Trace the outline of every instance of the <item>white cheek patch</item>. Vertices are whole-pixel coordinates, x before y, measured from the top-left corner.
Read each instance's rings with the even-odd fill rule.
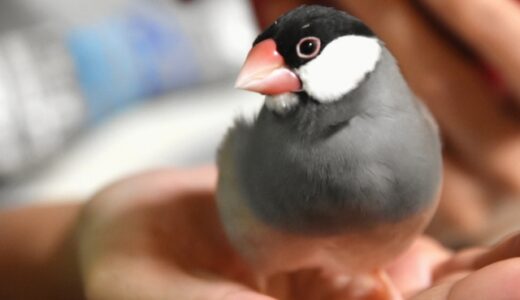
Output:
[[[304,90],[315,99],[321,102],[332,102],[338,100],[343,96],[357,87],[365,77],[366,75],[374,70],[381,56],[382,51],[381,46],[376,38],[361,36],[350,35],[338,38],[329,43],[316,58],[310,61],[298,69],[296,71],[302,82]]]
[[[280,114],[284,114],[292,110],[292,109],[299,104],[298,95],[291,93],[282,94],[273,96],[267,96],[265,100],[265,104],[267,108]]]

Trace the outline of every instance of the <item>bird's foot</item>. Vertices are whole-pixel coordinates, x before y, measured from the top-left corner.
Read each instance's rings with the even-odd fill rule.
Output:
[[[368,274],[350,276],[345,274],[327,271],[320,269],[311,269],[298,272],[288,273],[282,273],[270,276],[256,276],[256,289],[260,292],[276,299],[287,300],[340,299],[365,300],[404,300],[403,296],[395,286],[387,274],[382,269]]]
[[[385,271],[381,270],[378,270],[368,275],[358,276],[353,278],[349,284],[349,299],[364,300],[403,300],[403,296],[395,286]]]

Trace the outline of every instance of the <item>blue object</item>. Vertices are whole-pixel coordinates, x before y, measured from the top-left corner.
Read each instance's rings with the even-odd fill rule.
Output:
[[[88,113],[90,122],[96,122],[110,113],[131,104],[158,94],[199,82],[202,77],[202,72],[197,60],[194,49],[189,39],[175,20],[174,16],[165,12],[147,8],[139,10],[135,9],[93,25],[76,29],[70,32],[67,43],[75,64],[76,70],[82,90],[87,101]]]

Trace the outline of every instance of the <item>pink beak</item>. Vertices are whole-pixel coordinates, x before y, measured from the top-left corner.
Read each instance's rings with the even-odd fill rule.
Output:
[[[278,52],[276,48],[276,43],[272,38],[259,43],[250,51],[237,79],[235,87],[267,95],[277,95],[292,92],[296,92],[301,90],[301,83],[297,75],[286,67],[284,59]]]

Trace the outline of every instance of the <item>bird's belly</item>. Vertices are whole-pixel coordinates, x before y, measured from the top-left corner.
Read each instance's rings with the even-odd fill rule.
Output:
[[[269,226],[255,218],[247,206],[235,203],[232,210],[225,212],[227,221],[227,231],[234,246],[256,271],[266,275],[305,269],[321,268],[343,274],[354,275],[368,273],[383,267],[405,250],[422,231],[431,218],[434,208],[429,209],[420,214],[401,222],[383,225],[338,235],[322,236],[312,236],[284,231]]]
[[[251,208],[256,217],[279,229],[310,235],[337,234],[385,225],[403,220],[427,208],[434,201],[434,195],[422,195],[429,189],[420,188],[413,177],[408,180],[392,177],[393,174],[386,176],[385,172],[393,172],[380,165],[365,163],[360,167],[343,166],[332,163],[315,168],[316,170],[299,170],[297,166],[288,165],[283,161],[266,166],[261,172],[249,169],[241,173],[243,198]],[[405,193],[403,189],[413,189],[418,190]],[[432,181],[430,185],[435,188],[436,183]],[[259,161],[259,165],[270,163]],[[421,177],[421,172],[415,174]]]
[[[217,199],[221,217],[231,243],[256,271],[266,274],[314,268],[322,268],[352,275],[366,273],[382,267],[404,251],[422,231],[429,221],[435,209],[435,201],[431,206],[420,213],[399,222],[387,223],[338,234],[324,235],[312,235],[281,230],[265,223],[253,213],[244,196],[236,186],[237,181],[236,174],[232,169],[221,170]]]

